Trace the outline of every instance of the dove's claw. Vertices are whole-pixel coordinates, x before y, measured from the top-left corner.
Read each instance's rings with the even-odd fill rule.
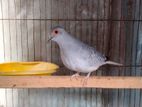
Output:
[[[83,86],[83,87],[87,85],[87,82],[90,76],[91,72],[89,73],[88,73],[86,77],[82,80]]]
[[[70,79],[71,80],[73,80],[74,77],[77,81],[79,76],[80,76],[79,73],[75,73],[77,74],[73,74]]]
[[[82,85],[85,86],[87,85],[87,80],[88,82],[89,77],[85,77],[82,81]]]

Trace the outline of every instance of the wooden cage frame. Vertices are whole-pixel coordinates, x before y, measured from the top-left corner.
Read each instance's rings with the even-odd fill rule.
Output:
[[[70,76],[0,76],[0,88],[83,88],[81,87],[90,88],[99,88],[122,89],[142,89],[142,77],[137,77],[131,76],[133,77],[127,76],[93,76],[89,78],[86,86],[83,86],[81,81],[84,77],[82,76],[78,78],[78,80],[75,79],[71,80],[70,81]]]

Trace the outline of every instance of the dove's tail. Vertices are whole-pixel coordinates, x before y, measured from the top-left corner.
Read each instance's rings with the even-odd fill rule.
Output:
[[[118,66],[122,66],[123,64],[118,63],[111,61],[106,61],[106,64],[114,65]]]

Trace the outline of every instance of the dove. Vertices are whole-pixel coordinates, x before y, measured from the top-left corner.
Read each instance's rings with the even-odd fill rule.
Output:
[[[116,62],[110,61],[108,61],[106,57],[102,54],[96,50],[96,48],[90,46],[81,41],[70,34],[62,27],[60,26],[56,26],[51,30],[51,34],[50,32],[51,38],[49,40],[56,42],[59,47],[61,59],[64,65],[69,69],[76,72],[76,73],[71,76],[71,78],[78,77],[79,75],[79,73],[87,73],[87,76],[84,78],[83,83],[84,84],[86,84],[89,77],[90,77],[91,73],[95,71],[100,67],[103,65],[108,64],[116,65],[118,66],[122,66],[122,64]]]

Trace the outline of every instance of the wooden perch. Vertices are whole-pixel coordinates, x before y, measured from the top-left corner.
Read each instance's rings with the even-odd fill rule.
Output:
[[[81,81],[84,77],[79,77],[79,79],[77,80],[75,79],[71,81],[70,78],[70,76],[0,76],[0,87],[3,88],[69,88],[76,87],[78,88],[83,87]],[[142,77],[126,77],[106,76],[93,76],[95,77],[90,77],[86,86],[84,87],[90,88],[88,87],[97,88],[124,88],[129,89],[127,88],[134,89],[142,89]]]

